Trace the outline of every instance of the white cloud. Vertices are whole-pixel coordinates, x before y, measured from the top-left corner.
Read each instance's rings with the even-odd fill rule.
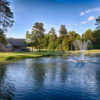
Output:
[[[82,25],[88,24],[88,21],[82,21],[81,24]]]
[[[92,12],[96,12],[99,11],[100,13],[100,6],[99,8],[95,8],[89,9],[85,11],[82,11],[80,14],[80,16],[83,16],[87,14]]]
[[[65,26],[77,26],[79,24],[68,24]]]
[[[88,21],[92,21],[96,18],[94,16],[90,16],[88,19]]]
[[[80,15],[81,16],[85,15],[85,13],[83,12],[81,12]]]
[[[94,16],[90,16],[90,18],[89,16],[87,21],[83,21],[79,24],[82,25],[83,25],[87,24],[95,19],[95,17]]]

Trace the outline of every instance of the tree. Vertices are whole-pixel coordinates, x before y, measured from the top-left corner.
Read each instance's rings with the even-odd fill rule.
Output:
[[[69,42],[68,37],[65,37],[63,40],[62,44],[63,50],[69,50]]]
[[[45,32],[43,23],[36,22],[33,27],[32,30],[37,30],[38,32],[38,34],[41,38],[44,34],[44,30]]]
[[[61,25],[59,32],[60,33],[60,37],[62,37],[62,38],[66,36],[67,36],[67,30],[65,26],[66,25]]]
[[[43,43],[43,49],[48,49],[49,41],[49,34],[45,34],[44,36]]]
[[[57,38],[56,33],[54,28],[51,28],[49,32],[49,47],[48,48],[52,50],[56,49],[56,40]]]
[[[32,28],[32,31],[31,32],[27,31],[26,34],[26,42],[32,47],[32,51],[33,51],[33,47],[34,47],[40,51],[40,50],[42,47],[43,43],[41,42],[43,42],[44,32],[43,24],[41,23],[36,22]]]
[[[26,39],[29,39],[30,37],[30,32],[28,30],[26,33]]]
[[[89,40],[94,41],[95,40],[93,36],[93,33],[91,29],[87,29],[89,30],[85,30],[87,31],[82,35],[82,39],[85,40]]]
[[[93,48],[96,49],[100,49],[100,30],[97,30],[97,29],[93,31],[93,36],[95,39],[95,41],[92,41],[93,45]]]
[[[98,27],[95,28],[98,30],[100,30],[100,15],[96,20],[96,24],[94,24]]]
[[[96,20],[96,30],[93,31],[93,36],[95,40],[94,42],[93,40],[93,45],[94,49],[100,49],[100,15]]]
[[[4,44],[5,46],[7,43],[6,38],[4,34],[2,33],[4,33],[0,28],[0,43]]]
[[[69,39],[69,41],[70,49],[73,50],[73,43],[76,37],[76,32],[74,31],[70,31],[68,35]]]
[[[60,26],[60,30],[59,30],[59,37],[57,41],[57,44],[58,46],[57,47],[58,49],[63,50],[64,47],[63,47],[63,40],[64,40],[64,38],[66,38],[67,37],[67,29],[66,28],[65,25],[62,25]],[[58,45],[59,44],[59,45]]]
[[[35,45],[35,37],[33,33],[32,35],[32,32],[27,31],[26,34],[26,41],[25,41],[27,45],[32,47],[32,51],[33,53],[33,48]]]
[[[7,28],[12,26],[14,21],[13,20],[13,14],[9,6],[10,6],[8,1],[6,0],[0,0],[0,28],[3,32],[7,31]]]
[[[43,23],[36,22],[32,28],[32,31],[35,35],[37,42],[37,46],[40,52],[40,48],[43,48],[43,41],[44,33],[45,29],[44,31],[44,27]]]
[[[5,45],[7,44],[6,38],[4,34],[5,31],[7,31],[7,28],[12,26],[14,21],[13,20],[13,12],[12,14],[11,10],[9,6],[9,2],[6,0],[0,0],[0,42]]]

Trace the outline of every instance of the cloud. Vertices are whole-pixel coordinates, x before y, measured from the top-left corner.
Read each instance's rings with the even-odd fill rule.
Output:
[[[78,26],[78,24],[68,24],[65,26]]]
[[[88,19],[88,21],[92,21],[96,18],[94,16],[90,16]]]
[[[83,12],[81,12],[80,15],[81,16],[85,15],[85,13]]]
[[[83,25],[87,24],[95,19],[95,17],[94,16],[90,16],[90,18],[89,16],[87,21],[83,21],[79,24]]]
[[[83,25],[88,24],[88,21],[83,21],[79,24]]]
[[[100,8],[91,8],[93,9],[89,9],[85,11],[82,11],[80,14],[80,16],[83,16],[87,14],[92,12],[96,12],[100,11]]]

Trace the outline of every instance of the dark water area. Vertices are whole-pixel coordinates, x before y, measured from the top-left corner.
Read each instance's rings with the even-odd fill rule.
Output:
[[[95,57],[96,62],[71,62],[67,60],[70,58],[66,57],[65,58],[59,57],[52,58],[54,57],[52,57],[47,57],[49,58],[44,58],[28,59],[16,62],[17,63],[5,65],[0,65],[0,100],[100,100],[100,57]],[[94,57],[90,58],[91,59]]]

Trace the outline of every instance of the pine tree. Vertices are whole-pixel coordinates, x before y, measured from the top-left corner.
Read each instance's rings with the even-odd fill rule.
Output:
[[[57,38],[56,33],[54,28],[51,28],[50,32],[49,30],[49,44],[48,48],[52,50],[56,49],[56,40]]]
[[[7,29],[7,28],[12,26],[14,21],[13,20],[13,14],[9,6],[10,6],[8,1],[6,0],[0,0],[0,28],[3,32],[8,30]]]

